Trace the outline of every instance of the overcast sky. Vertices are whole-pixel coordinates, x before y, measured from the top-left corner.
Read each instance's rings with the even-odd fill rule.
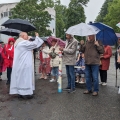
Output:
[[[86,18],[86,23],[88,23],[90,21],[94,21],[98,14],[100,10],[100,9],[105,1],[106,0],[90,0],[90,1],[87,6],[86,8],[85,6],[85,12],[87,19]],[[7,3],[7,2],[9,3],[13,2],[17,2],[21,0],[5,0],[7,1],[3,0],[0,0],[0,4],[3,3]],[[62,4],[67,5],[69,4],[70,0],[61,0]]]

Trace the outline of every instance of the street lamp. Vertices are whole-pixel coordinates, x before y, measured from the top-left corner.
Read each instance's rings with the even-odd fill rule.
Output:
[[[66,33],[66,28],[64,28],[64,40],[65,42],[65,36],[66,38],[65,34],[66,36],[65,31]]]

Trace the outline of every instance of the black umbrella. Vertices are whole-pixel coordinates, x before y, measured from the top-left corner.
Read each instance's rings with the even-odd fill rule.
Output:
[[[14,29],[6,28],[1,30],[0,29],[0,33],[3,34],[13,36],[19,36],[19,35],[22,31]]]
[[[18,19],[10,19],[8,20],[0,26],[5,26],[6,28],[10,28],[20,30],[24,32],[28,32],[36,30],[35,26],[31,24],[31,23],[26,20]]]

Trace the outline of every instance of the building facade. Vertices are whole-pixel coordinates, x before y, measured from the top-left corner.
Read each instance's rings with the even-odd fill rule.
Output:
[[[10,10],[16,6],[18,2],[14,2],[16,3],[10,3],[0,4],[0,26],[0,30],[4,28],[5,27],[1,26],[1,24],[2,24],[6,21],[8,20],[11,15],[11,14]],[[47,8],[46,11],[48,11],[48,12],[51,16],[53,18],[49,25],[51,27],[48,28],[46,28],[52,31],[52,36],[56,36],[56,13],[54,9],[52,8]],[[5,43],[7,43],[8,39],[9,37],[11,37],[6,35],[0,34],[0,40],[1,40]]]

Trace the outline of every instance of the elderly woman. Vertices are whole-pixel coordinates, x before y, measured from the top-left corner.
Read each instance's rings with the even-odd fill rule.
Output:
[[[109,69],[110,63],[110,58],[112,55],[112,50],[110,46],[106,45],[105,47],[104,45],[104,53],[105,54],[101,55],[100,59],[101,59],[100,71],[99,69],[100,73],[101,85],[105,86],[106,84],[107,86],[107,70]]]
[[[50,57],[47,52],[49,51],[49,47],[46,42],[44,42],[40,49],[39,55],[40,61],[39,72],[43,74],[41,75],[40,79],[47,79],[47,74],[49,74],[51,70],[50,63]]]

